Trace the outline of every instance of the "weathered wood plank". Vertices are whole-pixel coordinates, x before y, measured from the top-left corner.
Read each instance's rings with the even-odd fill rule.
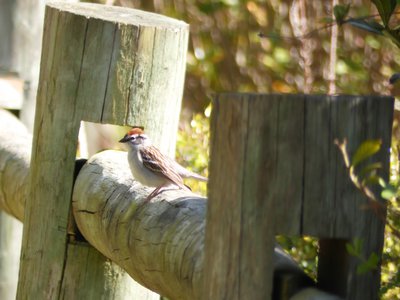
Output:
[[[38,91],[30,179],[30,188],[31,198],[26,207],[25,220],[18,299],[35,298],[59,298],[67,256],[67,225],[70,207],[77,140],[80,121],[86,120],[124,125],[129,121],[133,125],[147,125],[148,119],[156,125],[146,129],[151,134],[164,137],[163,144],[155,140],[164,151],[168,152],[175,147],[168,142],[175,141],[176,129],[183,86],[183,76],[187,43],[188,27],[185,23],[165,17],[130,9],[90,4],[72,4],[61,2],[48,4],[46,10],[40,80]],[[173,52],[168,58],[175,58],[167,64],[177,64],[181,66],[178,73],[175,68],[159,72],[157,80],[165,83],[162,87],[175,90],[166,94],[161,102],[137,101],[132,87],[138,79],[134,78],[133,69],[141,67],[144,73],[166,66],[160,62],[168,57],[155,57],[164,50],[153,50],[165,46],[155,43],[154,48],[142,48],[142,52],[150,52],[152,59],[144,63],[135,59],[138,49],[138,34],[140,30],[154,31],[154,40],[157,34],[164,35],[164,31],[172,31],[174,35],[167,35],[160,41],[170,45],[181,42],[167,50]],[[160,95],[159,86],[154,82],[143,82],[147,90],[146,96],[151,99],[153,95]],[[126,120],[130,110],[142,109],[141,118]],[[173,122],[160,117],[164,112]],[[91,65],[97,63],[93,69]]]
[[[324,205],[334,205],[335,193],[335,174],[340,154],[333,143],[334,139],[334,134],[332,128],[335,121],[337,107],[332,104],[332,101],[325,101],[321,100],[320,96],[308,96],[306,103],[306,112],[307,116],[305,132],[305,172],[304,191],[305,203],[303,206],[303,213],[308,216],[303,220],[302,229],[304,233],[309,235],[318,236],[320,228],[326,228],[333,225],[332,219],[335,212],[335,209],[323,209]],[[307,206],[308,201],[312,204]],[[323,214],[318,212],[323,210]]]
[[[129,100],[131,88],[131,81],[133,77],[133,71],[135,63],[135,57],[130,54],[137,52],[137,38],[139,30],[137,26],[130,26],[127,24],[119,24],[121,30],[117,30],[114,34],[114,40],[112,52],[112,58],[109,64],[110,65],[110,69],[107,74],[108,78],[106,93],[104,99],[103,110],[101,116],[101,120],[105,123],[109,123],[122,125],[126,124],[127,108],[129,105]]]
[[[210,242],[206,248],[206,256],[213,259],[206,260],[206,298],[217,298],[226,293],[234,293],[231,299],[242,299],[247,296],[253,299],[261,299],[271,296],[272,288],[270,284],[272,276],[271,255],[274,244],[274,233],[279,232],[294,234],[300,232],[300,221],[302,190],[303,156],[302,148],[303,144],[304,100],[293,96],[282,97],[278,95],[259,96],[254,94],[222,94],[214,101],[213,133],[210,170],[211,176],[209,190],[210,199],[206,240]],[[238,270],[232,272],[232,260],[225,252],[231,251],[239,260]],[[227,217],[236,226],[235,231],[221,225]],[[233,197],[237,199],[232,203],[215,201],[211,199],[229,199]],[[287,210],[292,212],[292,222],[286,222]],[[230,207],[221,217],[222,210],[221,205]],[[226,112],[235,111],[232,115]],[[230,274],[224,277],[221,273]],[[234,188],[239,190],[230,191]]]
[[[383,139],[382,150],[373,160],[383,162],[384,177],[388,178],[389,163],[388,165],[389,153],[393,99],[373,96],[365,97],[344,96],[327,98],[323,96],[312,96],[307,104],[307,110],[309,123],[306,127],[306,162],[304,201],[303,233],[316,236],[351,240],[355,238],[360,238],[364,241],[363,253],[366,258],[373,252],[380,255],[382,251],[384,224],[372,211],[363,209],[367,203],[365,198],[351,183],[341,155],[334,143],[334,139],[347,139],[349,155],[353,154],[360,144],[367,139]],[[353,257],[346,257],[349,262],[348,269],[349,282],[341,282],[347,286],[347,299],[373,299],[377,294],[379,287],[379,272],[371,272],[362,276],[356,274],[356,266],[360,263],[358,259]],[[333,260],[329,255],[321,257],[321,262],[319,270],[319,281],[325,283],[330,281],[332,271],[329,267],[330,263],[323,260]],[[346,286],[338,289],[346,291]]]
[[[334,143],[335,139],[342,141],[345,137],[348,141],[348,149],[350,156],[365,139],[385,139],[382,152],[375,159],[386,163],[384,171],[387,177],[387,153],[390,130],[388,123],[384,122],[385,129],[380,125],[379,133],[375,128],[383,120],[391,119],[390,107],[392,99],[381,97],[355,97],[345,96],[326,98],[322,96],[309,96],[307,103],[306,147],[305,168],[304,212],[305,216],[303,225],[305,234],[343,238],[349,237],[355,233],[354,229],[365,224],[366,220],[362,218],[353,219],[360,211],[359,207],[367,202],[364,198],[351,183],[344,165],[341,154]],[[386,110],[386,116],[381,115],[377,118],[378,110]],[[318,211],[324,211],[327,213],[321,215]],[[368,213],[362,216],[373,216]],[[314,223],[320,224],[317,228]]]
[[[343,245],[343,240],[336,242],[332,239],[363,238],[365,247],[364,252],[367,258],[372,252],[381,255],[383,236],[383,223],[373,212],[360,209],[367,201],[351,182],[339,151],[333,139],[348,139],[348,150],[352,154],[365,139],[384,138],[383,149],[379,156],[373,159],[384,162],[384,175],[387,179],[393,98],[374,96],[365,97],[345,96],[271,95],[233,94],[222,94],[215,101],[212,131],[212,161],[210,167],[210,200],[207,231],[206,267],[212,269],[214,264],[219,266],[227,258],[217,254],[228,245],[237,249],[235,255],[239,257],[240,271],[228,273],[235,278],[229,282],[223,273],[238,268],[234,259],[231,265],[223,264],[220,273],[207,272],[206,287],[211,285],[216,294],[208,294],[218,297],[234,290],[233,284],[240,281],[240,292],[234,295],[234,299],[241,299],[245,294],[253,299],[264,299],[270,295],[270,272],[261,273],[259,268],[270,263],[266,253],[270,252],[272,240],[271,226],[273,234],[303,234],[326,238],[327,243]],[[343,257],[350,263],[339,271],[346,270],[348,278],[331,291],[338,291],[349,299],[373,299],[377,294],[379,283],[379,272],[361,276],[356,274],[356,258]],[[319,269],[321,282],[329,282],[330,272],[325,266],[329,266],[330,252],[325,251]],[[241,193],[235,193],[235,200],[228,210],[223,212],[223,207],[219,200],[232,193],[232,186]],[[236,108],[235,120],[241,124],[234,139],[231,138],[232,116],[226,112]],[[242,224],[236,227],[239,233],[232,234],[224,224],[228,221]],[[223,167],[235,163],[234,170]],[[261,286],[257,286],[258,279],[265,283]],[[241,183],[241,187],[234,186]]]
[[[17,294],[17,299],[25,299],[29,297],[46,298],[58,298],[65,260],[66,240],[66,231],[70,206],[70,197],[72,188],[73,172],[79,127],[80,113],[72,103],[78,87],[78,81],[80,70],[80,60],[71,59],[77,54],[81,56],[85,31],[78,28],[85,25],[85,20],[75,15],[67,14],[48,8],[45,21],[48,32],[45,36],[42,57],[42,67],[43,71],[40,76],[32,152],[32,162],[30,170],[30,200],[26,204],[19,282]],[[55,45],[61,50],[57,51]],[[65,28],[69,29],[66,33]]]
[[[269,137],[268,131],[258,136],[258,142],[261,138],[262,150],[262,157],[258,163],[260,168],[252,177],[259,178],[259,184],[263,189],[259,196],[266,195],[263,201],[268,203],[267,211],[268,213],[267,218],[273,219],[272,224],[275,233],[281,234],[296,235],[300,233],[302,206],[303,189],[304,147],[304,96],[300,95],[268,95],[268,97],[260,97],[262,101],[267,103],[259,103],[255,105],[253,118],[261,118],[261,126],[269,128],[269,131],[277,130],[275,140],[268,141]],[[268,116],[263,113],[260,114],[260,106],[265,106],[268,111],[268,102],[274,102],[278,109],[277,114],[277,121],[275,124],[268,121]],[[264,160],[270,160],[275,164],[275,168],[271,173],[267,170],[263,170]],[[276,153],[274,158],[264,153],[272,148]],[[287,223],[287,211],[291,212],[291,221]],[[268,178],[270,175],[274,179],[270,182]]]
[[[247,131],[248,113],[247,108],[239,98],[232,102],[225,109],[221,109],[219,96],[213,104],[214,115],[220,115],[221,119],[211,118],[211,147],[216,145],[216,141],[225,140],[225,151],[216,151],[211,148],[213,154],[210,159],[210,172],[215,174],[214,180],[209,182],[209,190],[225,190],[220,201],[208,202],[207,223],[205,241],[205,257],[213,256],[213,260],[205,259],[205,284],[202,299],[238,299],[240,292],[239,288],[240,266],[240,253],[241,217],[243,185],[243,175],[240,171],[244,168],[244,143],[236,143],[246,139]],[[226,122],[222,127],[220,123],[222,119]],[[226,172],[226,177],[217,175]],[[221,130],[213,130],[217,127]]]
[[[85,120],[92,122],[101,122],[104,109],[104,100],[100,101],[97,99],[104,99],[107,91],[109,78],[109,66],[112,61],[112,55],[114,50],[115,40],[115,36],[117,33],[117,24],[109,22],[105,22],[100,19],[92,18],[87,20],[87,28],[80,77],[79,87],[77,96],[82,111],[86,111],[91,113],[86,115]]]
[[[392,99],[387,98],[368,97],[365,104],[362,106],[363,112],[363,123],[365,138],[382,139],[382,150],[369,162],[378,161],[382,163],[383,167],[380,174],[388,181],[389,175],[390,149],[393,108]],[[363,242],[362,256],[369,257],[373,251],[380,257],[382,252],[384,239],[384,221],[370,210],[365,210],[358,205],[355,209],[357,214],[358,219],[364,222],[364,224],[357,224],[358,226],[354,228],[353,237],[359,237]],[[346,299],[374,299],[374,295],[378,295],[380,284],[380,267],[378,264],[378,269],[367,273],[360,276],[353,275],[352,279],[347,285],[351,288]],[[360,261],[352,256],[350,259],[350,275],[356,274],[355,270]],[[361,205],[367,204],[365,198],[358,200]],[[378,188],[375,190],[379,196]],[[355,144],[355,149],[359,146]],[[385,213],[381,216],[385,218]],[[388,105],[384,105],[385,101]]]
[[[266,199],[265,192],[269,187],[259,184],[265,174],[260,174],[259,171],[263,169],[261,165],[273,168],[277,167],[273,158],[277,155],[276,149],[272,149],[270,159],[264,160],[264,143],[259,143],[261,137],[265,136],[265,131],[275,130],[262,122],[266,119],[268,123],[279,122],[279,106],[277,102],[272,100],[268,106],[259,105],[265,99],[252,95],[249,100],[249,95],[243,95],[238,99],[246,110],[242,112],[246,121],[245,127],[241,130],[245,133],[242,140],[244,151],[243,163],[244,169],[238,170],[242,177],[242,193],[238,195],[241,203],[240,209],[236,213],[241,215],[240,230],[235,242],[238,246],[239,259],[237,280],[239,292],[235,299],[264,299],[269,298],[272,293],[272,256],[274,245],[274,229],[268,216],[268,202],[264,201]],[[269,141],[277,138],[277,130],[269,136]],[[234,98],[226,99],[222,96],[221,101],[228,100],[232,104],[237,100]],[[210,203],[215,195],[215,191],[210,189]],[[218,150],[218,140],[214,147],[213,156]],[[208,223],[208,229],[212,228],[213,223]],[[230,210],[235,210],[239,206],[233,206]],[[222,135],[221,143],[225,140]]]

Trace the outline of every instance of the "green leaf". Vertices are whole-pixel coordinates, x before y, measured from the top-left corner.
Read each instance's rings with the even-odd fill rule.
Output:
[[[349,254],[353,256],[358,256],[358,254],[355,249],[353,245],[349,243],[346,243],[346,249]]]
[[[376,163],[372,163],[364,167],[359,173],[359,177],[362,178],[363,178],[370,174],[375,172],[378,169],[382,168],[382,164],[379,162],[374,162]]]
[[[396,1],[397,0],[372,0],[373,3],[376,7],[378,11],[383,23],[386,28],[389,21],[389,20],[395,9],[397,4]]]
[[[360,238],[354,238],[354,242],[355,248],[358,254],[359,257],[361,254],[362,249],[363,245],[363,240]]]
[[[368,259],[366,263],[367,263],[367,264],[371,271],[372,270],[376,269],[378,266],[379,260],[380,260],[378,255],[374,252],[372,252]]]
[[[380,180],[380,177],[376,175],[372,175],[362,180],[362,184],[365,185],[378,185]]]
[[[370,271],[371,270],[369,264],[366,262],[364,262],[360,264],[357,267],[357,271],[356,271],[358,275],[364,274]]]
[[[360,264],[357,268],[357,273],[359,274],[363,274],[370,271],[375,270],[377,267],[379,262],[379,258],[377,254],[374,252],[372,252],[368,259],[364,262]]]
[[[339,25],[342,24],[348,13],[350,8],[350,4],[345,4],[347,5],[335,5],[333,11],[336,21]]]
[[[379,151],[382,143],[381,140],[365,140],[359,147],[356,152],[353,156],[351,162],[351,166],[354,167],[358,165],[358,164],[366,159]]]
[[[354,238],[352,243],[346,243],[346,249],[349,254],[356,257],[360,257],[361,255],[362,247],[363,243],[362,239],[358,238]]]
[[[397,190],[395,187],[389,184],[388,184],[385,189],[383,189],[381,193],[381,197],[387,200],[391,200],[392,198],[396,197],[398,191]]]
[[[384,35],[383,34],[384,27],[380,24],[376,22],[368,22],[364,20],[360,19],[349,19],[345,22],[357,28],[376,34],[380,35]]]
[[[387,184],[388,185],[384,179],[383,178],[379,178],[379,185],[384,188],[386,188]]]

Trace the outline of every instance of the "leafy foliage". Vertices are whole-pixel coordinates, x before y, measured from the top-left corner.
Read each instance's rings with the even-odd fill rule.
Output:
[[[355,167],[360,163],[366,159],[379,151],[381,146],[381,141],[379,140],[367,140],[362,143],[357,150],[353,156],[351,162],[351,167]]]
[[[178,135],[177,146],[177,161],[186,167],[187,164],[189,169],[206,177],[208,177],[208,172],[209,142],[209,119],[211,110],[211,106],[208,106],[202,115],[200,113],[193,115],[191,122],[188,124],[181,124]],[[193,180],[188,180],[188,184],[192,190],[206,196],[206,190],[207,186],[206,183],[200,182]]]
[[[354,167],[359,163],[371,156],[379,150],[380,144],[372,141],[368,141],[361,145],[352,159],[352,164],[349,169],[350,177],[354,183],[364,194],[371,203],[378,203],[375,196],[369,187],[370,184],[379,183],[382,189],[380,196],[387,201],[387,228],[385,234],[385,243],[382,268],[382,285],[381,294],[383,299],[391,299],[399,297],[400,287],[400,275],[397,267],[399,262],[400,250],[392,246],[399,243],[400,235],[400,195],[399,164],[399,141],[397,133],[399,121],[395,114],[394,125],[394,136],[392,144],[391,175],[391,180],[389,183],[375,174],[380,165],[369,165],[361,171],[359,176],[364,176],[373,172],[374,173],[368,177],[374,180],[364,180],[360,181],[354,171]],[[387,37],[400,49],[400,26],[398,21],[393,24],[390,21],[395,12],[397,5],[397,0],[372,0],[378,11],[382,24],[375,22],[365,22],[365,19],[360,19],[358,23],[349,23],[352,25],[373,33],[382,34]],[[348,245],[348,249],[349,253],[360,258],[362,262],[358,267],[357,272],[362,273],[375,269],[379,259],[375,253],[371,253],[370,257],[366,259],[360,256],[360,246],[359,242],[353,245]],[[395,84],[400,77],[399,73],[394,73],[389,80],[389,84]],[[345,153],[342,149],[343,156],[346,162]]]
[[[308,275],[315,280],[317,279],[318,251],[318,239],[309,236],[303,237],[295,237],[281,236],[277,236],[277,242],[283,246],[287,253],[289,253],[299,264],[305,272]]]
[[[349,12],[350,8],[350,4],[345,4],[347,5],[335,5],[333,11],[335,17],[335,21],[339,24],[341,25],[345,19]]]
[[[377,254],[375,253],[371,253],[369,257],[365,258],[362,253],[363,241],[360,239],[355,239],[354,238],[353,243],[348,243],[346,244],[346,248],[349,254],[356,257],[360,260],[361,263],[357,266],[357,274],[361,275],[366,273],[377,269],[378,268],[379,258]]]
[[[388,25],[390,18],[394,11],[397,5],[396,0],[372,0],[372,1],[375,5],[377,8],[382,21],[385,27]]]
[[[377,171],[380,167],[380,163],[368,163],[369,159],[380,150],[381,144],[381,140],[368,140],[361,144],[350,161],[346,146],[346,141],[341,142],[335,141],[342,153],[345,164],[349,171],[349,176],[353,183],[364,195],[368,204],[366,207],[373,210],[376,214],[376,216],[381,218],[387,208],[388,213],[387,226],[382,268],[382,281],[383,285],[381,293],[387,299],[393,296],[393,291],[397,289],[395,286],[399,286],[399,277],[397,272],[390,271],[395,262],[399,260],[398,248],[393,256],[390,252],[394,249],[392,243],[400,240],[400,224],[398,220],[400,213],[400,182],[397,178],[399,177],[399,168],[390,168],[393,171],[391,183],[387,183],[382,177],[378,176]],[[371,253],[367,259],[362,253],[362,247],[363,241],[359,239],[355,239],[352,243],[348,243],[346,246],[348,253],[358,258],[360,262],[357,268],[357,273],[360,275],[377,269],[380,259],[376,253]],[[389,205],[380,201],[378,196],[374,193],[370,187],[373,183],[381,185],[381,198],[388,200]],[[367,162],[367,165],[358,173],[356,167]],[[365,180],[365,178],[374,178],[374,180]],[[393,181],[393,174],[396,179]]]
[[[377,8],[382,24],[378,23],[374,21],[366,21],[371,17],[369,16],[357,19],[350,18],[345,21],[343,16],[340,20],[337,19],[338,24],[342,24],[346,22],[354,26],[367,31],[377,34],[382,35],[382,34],[389,38],[397,47],[400,47],[400,29],[398,25],[394,27],[390,25],[390,20],[394,13],[397,6],[396,0],[371,0]],[[336,5],[335,9],[344,13],[346,11],[344,5]]]

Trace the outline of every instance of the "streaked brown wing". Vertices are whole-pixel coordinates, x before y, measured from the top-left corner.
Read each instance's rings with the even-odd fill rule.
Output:
[[[143,161],[143,165],[147,168],[156,173],[160,173],[171,181],[175,184],[184,189],[186,189],[182,178],[173,167],[173,164],[170,158],[164,155],[156,148],[152,146],[148,146],[145,151],[141,149],[140,151]]]

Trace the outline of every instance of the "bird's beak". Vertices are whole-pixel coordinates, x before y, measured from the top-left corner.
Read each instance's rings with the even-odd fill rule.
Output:
[[[129,141],[129,137],[127,134],[120,140],[118,141],[121,143],[125,143]]]

